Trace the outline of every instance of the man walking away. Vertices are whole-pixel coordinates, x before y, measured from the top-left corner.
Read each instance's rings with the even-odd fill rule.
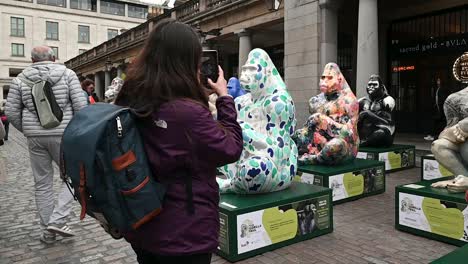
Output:
[[[7,99],[6,114],[11,124],[17,129],[22,132],[27,139],[31,165],[35,183],[35,196],[37,209],[39,214],[42,232],[40,240],[46,243],[53,243],[56,239],[56,234],[63,236],[73,236],[74,232],[66,225],[66,219],[72,208],[73,197],[65,184],[62,181],[57,203],[55,206],[53,187],[53,166],[52,161],[59,165],[61,137],[74,112],[78,111],[87,105],[87,100],[81,88],[78,78],[74,72],[63,65],[55,62],[55,58],[52,48],[45,46],[33,47],[31,53],[32,65],[23,70],[12,82]],[[63,113],[63,119],[58,126],[48,129],[42,127],[33,102],[31,84],[40,80],[46,80],[51,85],[53,93],[58,104]]]

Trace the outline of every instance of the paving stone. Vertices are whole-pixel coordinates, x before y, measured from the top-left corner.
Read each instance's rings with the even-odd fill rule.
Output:
[[[387,188],[386,193],[334,206],[334,232],[330,234],[305,241],[256,256],[238,263],[243,264],[318,263],[332,264],[353,263],[378,264],[427,263],[454,250],[455,246],[397,231],[394,227],[394,186],[419,181],[420,169],[416,168],[387,175]],[[6,156],[6,176],[0,180],[0,249],[0,264],[21,263],[41,264],[78,263],[94,264],[107,263],[136,263],[136,257],[129,244],[122,240],[113,239],[90,217],[86,217],[83,221],[79,221],[80,205],[75,203],[69,224],[78,235],[72,238],[60,238],[54,245],[45,245],[38,240],[40,234],[39,221],[35,204],[33,179],[29,163],[29,156],[25,138],[13,128],[10,132],[10,140],[0,147],[0,156]],[[213,255],[212,263],[219,264],[230,263],[217,255]],[[60,181],[57,168],[54,187],[56,192]]]

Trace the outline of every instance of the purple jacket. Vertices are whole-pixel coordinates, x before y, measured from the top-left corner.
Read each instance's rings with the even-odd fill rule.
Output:
[[[179,99],[163,104],[158,111],[152,114],[153,122],[141,129],[148,158],[154,175],[163,183],[168,183],[167,191],[164,199],[162,212],[150,222],[142,226],[136,231],[131,234],[126,235],[126,239],[134,246],[161,255],[182,255],[214,252],[218,246],[219,218],[218,204],[219,200],[219,189],[215,176],[217,167],[237,161],[242,151],[242,131],[236,120],[237,116],[233,99],[227,95],[217,99],[218,121],[214,120],[208,108],[197,102],[185,99]],[[188,171],[192,178],[193,202],[195,214],[188,214],[187,194],[184,182],[184,171]]]

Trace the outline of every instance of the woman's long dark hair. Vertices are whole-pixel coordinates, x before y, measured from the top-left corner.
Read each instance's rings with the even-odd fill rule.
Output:
[[[136,59],[130,66],[126,79],[119,94],[116,99],[115,104],[126,106],[142,111],[144,115],[148,115],[153,111],[157,110],[161,104],[179,98],[186,98],[194,100],[208,107],[208,101],[207,96],[199,80],[199,69],[201,61],[202,48],[197,33],[189,26],[171,19],[166,19],[159,22],[153,29]]]

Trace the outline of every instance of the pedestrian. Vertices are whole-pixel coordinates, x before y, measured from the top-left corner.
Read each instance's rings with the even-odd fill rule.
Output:
[[[4,142],[5,134],[6,134],[4,126],[2,121],[0,119],[0,146],[4,144]]]
[[[99,98],[95,92],[95,82],[90,79],[86,79],[81,82],[81,86],[87,97],[88,103],[89,104],[93,104],[97,102],[99,102]]]
[[[444,112],[443,107],[445,101],[450,94],[449,90],[444,86],[441,85],[441,79],[438,77],[436,80],[436,84],[433,98],[434,102],[432,109],[432,117],[433,123],[432,130],[424,139],[428,141],[432,141],[438,138],[439,135],[445,127],[447,122]]]
[[[160,22],[154,27],[136,60],[131,65],[123,86],[116,100],[115,104],[140,109],[148,109],[145,113],[147,117],[142,120],[140,129],[144,142],[149,163],[156,179],[167,186],[161,213],[152,220],[136,230],[123,234],[134,250],[139,263],[210,263],[212,253],[217,250],[219,234],[219,189],[216,179],[216,168],[237,161],[242,151],[242,131],[236,120],[237,116],[233,98],[228,95],[227,83],[219,66],[219,80],[208,81],[209,85],[218,96],[216,103],[218,113],[217,120],[213,119],[208,107],[208,90],[201,83],[200,71],[202,50],[197,33],[188,25],[169,19]],[[190,183],[185,184],[188,175]]]
[[[55,63],[55,57],[52,49],[47,46],[37,46],[32,49],[31,54],[32,64],[26,68],[12,81],[6,103],[6,115],[13,126],[25,135],[27,139],[34,183],[36,204],[39,215],[42,232],[39,240],[48,243],[53,243],[56,239],[56,235],[67,236],[73,236],[74,234],[67,224],[66,219],[72,208],[73,197],[64,182],[62,182],[56,207],[53,189],[53,178],[54,174],[52,160],[59,166],[61,137],[74,112],[78,111],[87,105],[86,100],[75,72],[67,68],[63,64]],[[32,88],[24,82],[35,82],[41,79],[47,80],[50,84],[57,102],[63,113],[63,119],[60,125],[54,128],[46,129],[42,127],[36,112],[32,97]]]
[[[0,137],[0,139],[2,139],[6,141],[8,140],[9,130],[9,122],[4,110],[4,108],[3,106],[1,110],[0,108],[0,120],[3,124],[5,132],[5,133],[4,137]]]

